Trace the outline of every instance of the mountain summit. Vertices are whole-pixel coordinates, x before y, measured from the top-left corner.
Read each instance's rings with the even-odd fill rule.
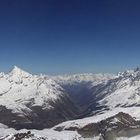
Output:
[[[16,66],[12,67],[14,68],[9,72],[9,75],[13,75],[22,76],[29,77],[27,76],[32,75],[27,72]]]

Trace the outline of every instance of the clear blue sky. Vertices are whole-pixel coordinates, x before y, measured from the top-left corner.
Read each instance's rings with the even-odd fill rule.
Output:
[[[102,72],[117,72],[128,68],[132,68],[140,64],[140,0],[0,0],[0,71],[8,71],[14,64],[30,72],[35,73],[61,74],[65,73]]]

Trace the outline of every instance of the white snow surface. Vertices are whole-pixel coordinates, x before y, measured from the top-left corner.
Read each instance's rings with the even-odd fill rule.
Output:
[[[118,138],[115,140],[140,140],[140,135],[132,137],[129,138],[125,137],[123,137]]]
[[[29,102],[33,106],[42,106],[49,109],[52,107],[49,103],[49,101],[53,101],[54,102],[59,99],[64,95],[62,87],[58,85],[55,81],[49,78],[41,77],[43,76],[33,75],[28,73],[15,66],[14,69],[7,74],[1,73],[0,76],[0,105],[2,105],[6,107],[7,109],[11,109],[14,112],[22,112],[22,110],[26,110],[30,112],[31,110],[26,106]]]
[[[31,131],[31,134],[35,134],[34,135],[33,139],[36,139],[42,137],[46,139],[47,140],[74,140],[72,139],[77,140],[85,140],[75,131],[66,131],[58,132],[50,129],[38,130],[27,130],[25,129],[17,131],[17,130],[10,128],[6,127],[8,128],[0,128],[0,139],[2,138],[6,138],[3,140],[14,140],[13,138],[14,134],[21,133],[28,133],[26,132]],[[28,140],[31,140],[29,139],[33,140],[31,139],[33,138],[28,138]]]
[[[106,96],[101,100],[99,102],[100,105],[104,105],[111,109],[112,109],[118,106],[140,106],[140,71],[130,70],[132,71],[127,71],[123,73],[120,74],[120,79],[110,86],[108,90],[108,88],[102,92],[106,93]]]

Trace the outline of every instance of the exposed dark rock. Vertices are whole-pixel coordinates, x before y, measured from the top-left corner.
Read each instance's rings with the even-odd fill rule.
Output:
[[[61,128],[60,126],[54,130],[62,131],[63,130],[78,131],[79,134],[83,136],[81,137],[88,138],[93,138],[94,136],[98,136],[100,135],[103,140],[115,140],[116,137],[130,137],[135,136],[139,134],[140,134],[140,122],[138,121],[137,121],[128,114],[121,112],[112,117],[108,118],[97,123],[92,123],[88,124],[82,128],[76,127],[77,126],[72,127],[72,126],[66,128]]]
[[[79,133],[85,137],[90,137],[88,138],[101,134],[103,139],[106,140],[112,140],[116,138],[116,137],[120,137],[122,136],[127,137],[131,137],[140,134],[140,122],[138,121],[137,121],[128,114],[121,112],[116,115],[100,122],[99,123],[95,123],[89,124],[81,129],[78,130]]]
[[[25,133],[18,133],[11,136],[7,135],[7,136],[0,139],[1,140],[6,140],[4,139],[9,140],[22,140],[26,139],[39,140],[47,140],[47,137],[43,138],[45,137],[36,137],[33,133],[32,135],[30,131],[29,131]]]
[[[32,134],[31,133],[29,130],[27,133],[18,133],[14,135],[15,139],[16,140],[22,140],[24,138],[29,138],[35,136]]]

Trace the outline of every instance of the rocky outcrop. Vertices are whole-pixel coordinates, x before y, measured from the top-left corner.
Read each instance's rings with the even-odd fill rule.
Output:
[[[64,128],[65,127],[61,128],[60,126],[55,128],[55,130],[59,131],[66,130],[72,131],[76,131],[85,138],[92,138],[96,136],[100,136],[102,139],[103,140],[115,140],[115,138],[120,137],[130,137],[135,136],[140,134],[140,122],[138,121],[137,121],[128,114],[122,112],[118,113],[118,114],[106,119],[96,123],[92,123],[88,124],[83,127],[76,126],[76,125]]]
[[[121,112],[116,115],[105,120],[103,120],[97,123],[89,124],[82,128],[77,130],[82,136],[87,138],[88,137],[93,137],[99,135],[105,140],[113,140],[118,137],[131,137],[140,134],[140,122],[138,121],[137,121],[128,114]]]
[[[23,133],[18,133],[11,135],[7,135],[7,136],[0,139],[1,140],[25,140],[29,139],[36,140],[47,140],[47,138],[36,136],[33,134],[32,135],[30,131]]]

